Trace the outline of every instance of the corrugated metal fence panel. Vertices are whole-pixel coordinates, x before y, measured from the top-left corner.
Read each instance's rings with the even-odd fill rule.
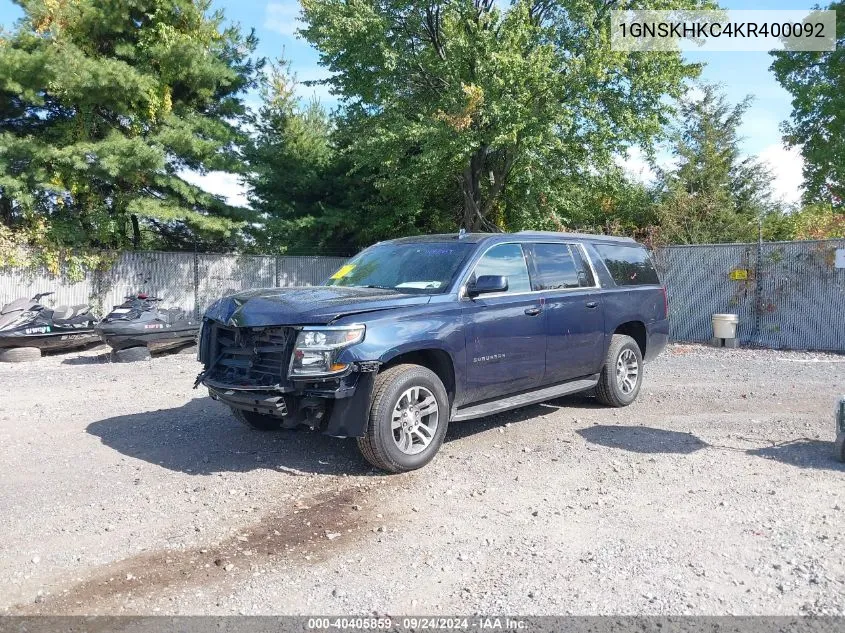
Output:
[[[24,295],[30,297],[39,292],[54,291],[54,296],[44,300],[47,305],[76,304],[92,304],[103,314],[124,301],[125,296],[141,292],[162,298],[164,307],[178,307],[193,312],[195,308],[202,312],[212,302],[222,296],[243,290],[266,287],[282,287],[320,284],[341,266],[347,259],[334,257],[291,257],[253,256],[159,252],[124,252],[116,255],[116,261],[110,269],[103,271],[89,271],[80,282],[71,282],[64,276],[54,277],[45,270],[0,268],[0,306]]]
[[[199,254],[197,258],[198,266],[198,308],[201,314],[214,301],[221,297],[245,290],[275,286],[275,258],[267,256],[250,256]]]
[[[290,256],[292,257],[279,257],[279,283],[280,287],[314,285],[319,285],[335,272],[348,258],[324,257]]]
[[[845,351],[845,269],[834,267],[836,248],[845,248],[845,240],[815,242],[765,243],[761,246],[760,287],[760,299],[757,312],[758,326],[754,342],[764,347]]]
[[[194,257],[192,253],[156,252],[125,252],[120,254],[114,266],[109,270],[99,274],[100,283],[95,296],[101,299],[104,308],[107,312],[111,307],[122,303],[127,295],[133,295],[142,292],[162,299],[161,305],[165,307],[178,307],[193,313],[195,301],[194,278]]]
[[[814,242],[677,246],[657,250],[654,258],[667,288],[670,304],[671,334],[672,340],[709,341],[712,335],[711,317],[715,312],[738,314],[740,341],[769,347],[845,351],[845,270],[834,267],[835,250],[845,247],[845,239]],[[90,303],[105,310],[122,302],[125,295],[142,292],[161,297],[165,306],[204,310],[216,298],[242,290],[262,287],[315,285],[323,282],[347,260],[343,258],[317,257],[275,257],[149,252],[129,252],[120,254],[111,270],[88,273],[82,281],[72,283],[64,276],[54,277],[44,270],[0,269],[0,304],[40,292],[53,291],[57,294],[45,301],[50,305]],[[747,279],[731,279],[731,271],[747,271]]]
[[[0,268],[0,306],[20,297],[32,297],[36,294],[46,292],[54,292],[55,294],[42,300],[44,304],[53,307],[61,305],[74,305],[87,304],[93,291],[93,280],[89,273],[82,281],[72,282],[63,276],[56,277],[44,269],[30,269]]]
[[[754,290],[754,280],[733,281],[728,277],[731,271],[736,269],[753,270],[756,254],[756,245],[742,244],[702,245],[667,247],[659,250],[655,255],[656,264],[667,288],[670,310],[670,335],[672,340],[695,341],[709,341],[712,336],[711,318],[714,313],[733,313],[739,316],[738,336],[744,341],[750,340],[753,328]]]

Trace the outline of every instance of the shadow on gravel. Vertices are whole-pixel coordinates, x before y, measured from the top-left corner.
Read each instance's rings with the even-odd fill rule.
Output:
[[[87,428],[87,432],[100,438],[102,443],[125,455],[173,470],[198,475],[206,475],[221,472],[244,472],[256,469],[272,469],[296,475],[301,473],[362,475],[373,471],[360,456],[353,441],[334,438],[306,430],[263,432],[253,430],[236,421],[226,407],[205,396],[191,400],[181,407],[114,417],[91,423]]]
[[[109,352],[105,351],[96,355],[90,356],[76,356],[68,358],[62,360],[61,363],[67,365],[80,365],[103,364],[111,362]]]
[[[834,446],[832,442],[808,439],[800,439],[763,448],[748,450],[747,454],[777,461],[802,468],[828,470],[845,472],[845,465],[837,460],[834,455]]]
[[[614,448],[640,453],[660,453],[691,454],[710,445],[692,434],[650,427],[640,426],[597,425],[575,431],[588,442]]]

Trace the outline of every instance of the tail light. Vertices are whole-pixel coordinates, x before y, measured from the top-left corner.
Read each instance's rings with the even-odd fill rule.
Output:
[[[661,287],[664,304],[664,318],[668,318],[669,314],[668,298],[667,291],[666,287]]]

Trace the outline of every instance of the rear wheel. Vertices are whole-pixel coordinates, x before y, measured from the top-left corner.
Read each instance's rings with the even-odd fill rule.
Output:
[[[12,363],[23,362],[29,362],[39,360],[41,357],[41,349],[34,347],[21,347],[17,348],[6,348],[0,349],[0,362],[8,362]]]
[[[432,460],[442,444],[447,430],[449,418],[449,402],[444,386],[436,374],[427,368],[418,365],[404,364],[387,369],[377,375],[366,435],[358,439],[358,446],[366,460],[376,467],[394,473],[405,472],[420,468]]]
[[[231,408],[233,415],[237,420],[250,427],[256,430],[263,431],[275,431],[282,428],[282,419],[270,415]]]
[[[596,396],[599,401],[606,405],[614,407],[622,407],[633,403],[639,393],[642,381],[642,374],[643,362],[640,348],[634,339],[626,335],[614,334],[606,356],[605,363],[596,388]]]

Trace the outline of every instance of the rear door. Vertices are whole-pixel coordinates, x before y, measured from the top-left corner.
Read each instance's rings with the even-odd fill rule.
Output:
[[[477,263],[467,281],[483,275],[502,275],[508,278],[508,291],[501,293],[481,295],[472,299],[464,297],[462,311],[466,337],[467,365],[466,403],[495,398],[537,386],[543,378],[545,353],[545,328],[542,303],[539,294],[532,291],[526,254],[519,243],[506,243],[490,247]]]
[[[580,245],[576,243],[553,242],[532,244],[530,250],[533,269],[532,282],[534,291],[540,291],[545,305],[546,362],[543,383],[550,384],[600,372],[604,352],[605,334],[602,299],[592,270]]]

